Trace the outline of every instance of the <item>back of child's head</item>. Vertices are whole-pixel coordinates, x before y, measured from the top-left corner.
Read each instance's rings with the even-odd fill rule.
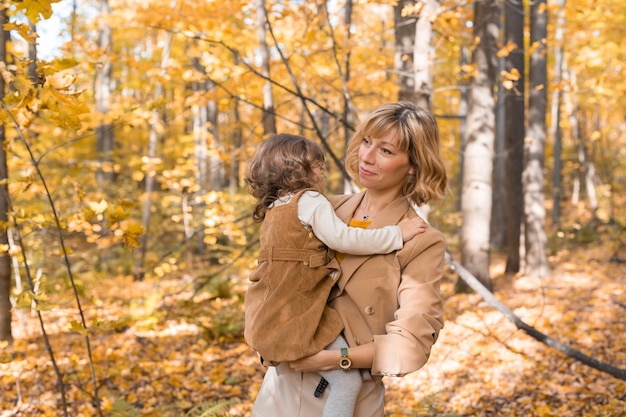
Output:
[[[318,144],[302,136],[287,134],[278,134],[262,142],[256,150],[249,164],[245,180],[249,187],[250,194],[258,200],[254,210],[254,221],[260,221],[264,219],[267,208],[276,200],[282,196],[315,186],[315,169],[324,165],[324,153]]]

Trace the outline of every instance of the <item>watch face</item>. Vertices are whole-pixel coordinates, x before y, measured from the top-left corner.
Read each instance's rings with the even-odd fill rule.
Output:
[[[350,368],[351,364],[351,360],[348,358],[342,358],[339,363],[341,368],[346,369]]]

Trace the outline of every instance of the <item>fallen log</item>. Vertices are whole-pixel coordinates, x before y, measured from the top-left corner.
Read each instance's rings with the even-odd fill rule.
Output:
[[[565,344],[558,341],[527,324],[502,302],[496,298],[494,294],[487,289],[482,283],[460,264],[454,260],[450,254],[446,251],[446,262],[459,276],[468,286],[481,295],[488,305],[495,308],[511,321],[518,329],[522,330],[535,339],[590,367],[611,375],[619,379],[626,381],[626,370],[618,368],[589,356]]]

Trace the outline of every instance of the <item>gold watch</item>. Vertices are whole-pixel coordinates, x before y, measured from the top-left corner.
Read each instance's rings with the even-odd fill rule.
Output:
[[[340,353],[341,353],[341,357],[339,363],[340,368],[344,370],[346,372],[350,371],[351,369],[352,362],[348,355],[348,348],[341,348]]]

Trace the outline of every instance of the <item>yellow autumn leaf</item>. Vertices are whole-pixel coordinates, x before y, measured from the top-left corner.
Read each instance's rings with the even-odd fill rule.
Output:
[[[38,37],[37,33],[31,33],[29,25],[24,23],[11,22],[4,25],[5,30],[15,31],[22,39],[30,44],[35,44]]]
[[[123,206],[114,206],[106,211],[106,217],[110,224],[115,224],[127,219],[130,217],[130,212],[126,211]]]
[[[87,335],[88,331],[89,330],[84,327],[83,327],[81,323],[73,319],[70,323],[70,330],[73,332],[78,333],[83,335]]]
[[[15,307],[19,309],[29,309],[32,307],[32,303],[34,299],[34,294],[30,291],[22,291],[17,297]]]
[[[133,222],[126,225],[122,228],[123,231],[122,240],[125,248],[132,250],[136,249],[141,247],[141,243],[139,239],[144,232],[144,230],[140,223]]]
[[[50,18],[53,12],[52,5],[53,3],[57,3],[60,0],[25,0],[17,2],[12,2],[13,5],[15,5],[17,10],[22,12],[28,17],[29,21],[35,23],[39,22],[42,18],[46,19]]]
[[[108,204],[106,200],[102,200],[98,202],[88,202],[87,204],[91,211],[95,214],[100,214],[104,213],[107,209],[108,208]]]
[[[13,82],[14,78],[14,74],[10,71],[7,69],[6,64],[5,62],[0,62],[0,73],[5,82],[5,83],[10,84]]]
[[[511,52],[518,48],[517,44],[509,40],[506,45],[505,45],[498,51],[496,55],[501,58],[503,57],[507,57]]]
[[[80,115],[88,112],[89,110],[84,102],[78,100],[78,94],[67,94],[51,88],[40,88],[38,92],[41,103],[41,108],[47,110],[51,111],[50,120],[60,127],[64,127],[74,131],[80,128],[81,124]]]
[[[510,70],[512,71],[501,71],[501,75],[504,80],[514,81],[518,81],[520,78],[520,74],[517,68],[514,68]]]
[[[76,80],[76,76],[70,72],[57,72],[52,74],[51,74],[46,77],[46,84],[50,87],[57,90],[66,90],[72,86]]]

